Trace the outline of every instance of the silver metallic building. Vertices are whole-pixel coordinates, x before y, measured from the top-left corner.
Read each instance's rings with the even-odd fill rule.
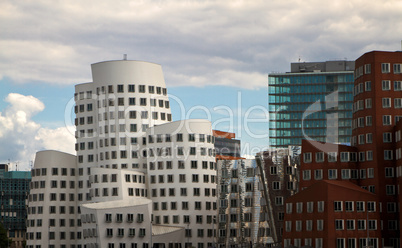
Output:
[[[216,247],[254,247],[262,245],[265,246],[273,242],[271,235],[271,231],[267,221],[267,215],[264,211],[265,200],[263,199],[260,184],[260,174],[255,160],[221,160],[217,162],[218,172],[218,199],[217,242]]]

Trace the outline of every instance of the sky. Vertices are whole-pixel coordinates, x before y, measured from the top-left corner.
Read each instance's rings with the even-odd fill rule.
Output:
[[[402,26],[402,1],[396,0],[379,1],[345,0],[331,1],[319,0],[263,0],[197,1],[193,0],[81,1],[52,1],[44,0],[28,1],[2,0],[0,7],[0,164],[10,162],[14,169],[24,170],[29,169],[37,151],[47,149],[74,153],[74,140],[66,113],[74,91],[74,85],[91,81],[90,64],[100,61],[122,59],[125,53],[129,60],[149,61],[162,65],[166,83],[172,104],[173,119],[194,118],[209,118],[216,129],[234,132],[242,142],[242,155],[252,155],[268,147],[267,94],[267,78],[269,73],[289,71],[291,62],[308,62],[334,60],[354,60],[366,52],[374,50],[396,51],[401,49],[401,31],[397,28]]]

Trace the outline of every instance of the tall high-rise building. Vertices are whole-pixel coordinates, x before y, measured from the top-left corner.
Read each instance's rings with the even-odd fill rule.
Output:
[[[32,248],[48,247],[53,248],[102,248],[195,247],[204,248],[212,245],[212,217],[216,212],[216,187],[215,138],[209,121],[196,119],[171,122],[170,106],[161,66],[156,64],[138,61],[121,60],[101,62],[92,65],[93,82],[76,85],[75,101],[76,125],[76,156],[55,151],[44,151],[37,153],[34,170],[39,172],[33,176],[34,187],[30,194],[32,198],[37,197],[40,201],[29,201],[31,213],[28,217],[30,223],[27,247]]]
[[[26,224],[27,210],[26,205],[28,197],[31,179],[31,172],[25,171],[8,171],[8,164],[0,164],[0,206],[1,204],[0,213],[0,221],[7,232],[8,236],[12,241],[9,245],[9,247],[22,248],[24,245],[26,229]]]
[[[301,146],[301,139],[311,139],[324,142],[341,143],[350,143],[353,94],[352,96],[354,61],[328,61],[326,62],[291,63],[291,72],[287,73],[275,73],[269,74],[268,82],[269,100],[270,125],[269,130],[270,148],[288,148],[288,146]]]
[[[294,196],[289,198],[287,202],[285,218],[287,228],[284,234],[285,245],[309,245],[327,247],[400,247],[400,207],[401,200],[399,192],[401,173],[401,135],[402,128],[400,120],[402,116],[402,52],[393,52],[373,51],[364,54],[356,60],[354,92],[351,146],[324,143],[304,140],[302,146],[301,177],[300,186],[303,190]],[[319,230],[313,226],[311,230],[299,229],[316,220],[322,222]],[[301,238],[310,238],[307,242]]]

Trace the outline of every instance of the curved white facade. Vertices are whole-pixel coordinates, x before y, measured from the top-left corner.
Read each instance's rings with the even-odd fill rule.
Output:
[[[213,242],[212,233],[212,223],[213,217],[216,213],[216,168],[214,152],[214,138],[212,134],[211,123],[206,120],[194,119],[174,122],[152,127],[147,131],[148,165],[148,174],[149,190],[153,204],[154,223],[163,225],[186,226],[186,237],[192,240],[191,245],[198,247],[202,246],[206,247]]]
[[[77,141],[76,146],[77,156],[67,155],[53,151],[38,152],[34,168],[53,168],[74,170],[75,174],[68,174],[73,188],[62,188],[54,189],[56,194],[68,194],[75,201],[68,202],[74,209],[69,216],[66,212],[57,216],[59,223],[70,222],[74,225],[55,226],[56,238],[53,243],[47,236],[43,236],[49,224],[42,223],[42,239],[27,241],[28,248],[44,248],[54,244],[51,248],[149,248],[151,244],[155,247],[178,247],[193,246],[201,248],[212,246],[213,217],[216,213],[216,171],[214,141],[210,122],[205,120],[188,120],[171,122],[170,106],[161,66],[147,62],[122,60],[101,62],[92,65],[93,82],[76,85],[75,89],[76,137]],[[44,209],[54,205],[52,201],[43,201]],[[51,179],[47,174],[46,184],[51,181],[63,181],[63,178]],[[71,208],[62,201],[55,205],[57,209],[63,206]],[[57,241],[61,232],[65,233],[66,237]],[[36,214],[30,214],[29,219],[37,219]],[[30,194],[37,194],[35,187]],[[48,218],[57,218],[52,215]]]
[[[33,237],[26,240],[27,244],[33,247],[46,247],[49,243],[49,247],[71,247],[80,236],[76,233],[76,228],[79,224],[77,217],[78,211],[76,199],[77,186],[76,183],[76,175],[77,171],[76,164],[76,156],[61,152],[49,150],[38,152],[35,159],[34,168],[36,171],[40,170],[40,174],[36,173],[32,178],[32,183],[33,187],[29,190],[33,200],[28,203],[29,210],[27,224],[27,237]]]

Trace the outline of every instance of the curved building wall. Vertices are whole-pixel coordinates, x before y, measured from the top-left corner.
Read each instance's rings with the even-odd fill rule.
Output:
[[[153,204],[154,225],[187,226],[186,235],[193,247],[207,247],[213,242],[212,233],[212,219],[216,212],[216,170],[214,144],[214,138],[212,134],[211,123],[206,120],[195,119],[174,122],[150,128],[147,132],[148,173],[149,191]]]
[[[104,202],[83,204],[81,217],[83,232],[83,238],[82,242],[88,247],[94,248],[99,247],[145,247],[143,246],[152,247],[149,245],[152,241],[151,235],[151,201],[148,199],[142,198],[132,198],[128,200],[123,200]]]
[[[116,169],[132,170],[145,173],[147,169],[146,159],[144,155],[144,144],[142,139],[148,127],[165,123],[171,121],[170,107],[161,66],[156,64],[146,62],[121,60],[123,61],[110,61],[97,63],[92,65],[93,83],[88,83],[76,85],[75,99],[76,103],[75,111],[76,115],[77,158],[80,180],[79,200],[83,202],[93,201],[90,194],[91,182],[87,179],[91,174],[91,167],[98,167]],[[112,169],[109,174],[114,174]],[[101,197],[96,200],[101,202]]]
[[[116,170],[104,168],[92,168],[91,173],[90,179],[91,187],[90,192],[91,198],[93,202],[100,202],[107,198],[107,201],[111,201],[127,199],[132,198],[147,198],[148,193],[147,189],[146,178],[146,174],[140,172],[129,170]]]
[[[76,156],[58,151],[41,151],[36,154],[34,168],[36,171],[40,170],[40,174],[36,173],[32,178],[32,183],[33,187],[30,190],[30,199],[33,199],[28,204],[30,210],[27,222],[27,247],[69,247],[75,244],[75,240],[79,237],[75,231],[75,226],[79,225],[77,218],[76,189]]]

